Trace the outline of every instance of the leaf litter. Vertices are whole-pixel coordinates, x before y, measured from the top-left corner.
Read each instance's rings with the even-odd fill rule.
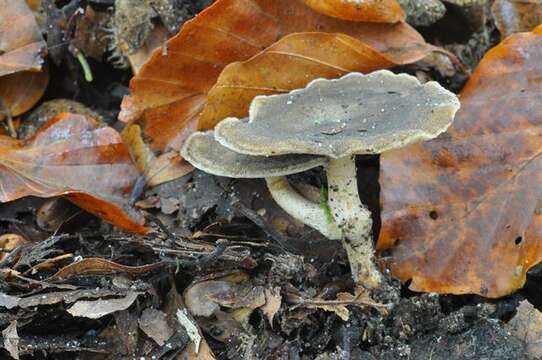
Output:
[[[248,44],[215,33],[202,48],[176,47],[175,29],[185,18],[185,12],[172,23],[163,10],[176,2],[142,2],[155,27],[166,27],[160,39],[145,38],[150,24],[121,23],[132,10],[123,1],[88,1],[81,8],[77,1],[56,2],[54,8],[36,14],[40,33],[47,33],[49,52],[47,73],[51,78],[44,97],[54,103],[13,115],[12,126],[19,138],[11,138],[8,127],[2,130],[3,162],[11,164],[0,176],[15,175],[25,192],[0,205],[0,252],[0,325],[3,330],[2,357],[28,359],[42,356],[90,359],[241,359],[261,358],[342,359],[347,358],[520,359],[536,350],[521,328],[522,318],[537,318],[537,310],[528,303],[540,304],[536,289],[541,279],[535,266],[528,274],[526,290],[489,302],[480,297],[413,293],[385,272],[386,288],[370,296],[352,283],[346,258],[340,247],[286,214],[273,202],[262,181],[223,179],[184,167],[181,172],[166,172],[167,165],[179,160],[175,148],[157,146],[156,140],[180,139],[198,127],[212,127],[222,116],[245,114],[254,95],[285,92],[304,85],[303,75],[335,77],[350,71],[369,71],[393,66],[395,72],[409,72],[422,81],[435,80],[458,91],[467,77],[442,50],[424,58],[437,45],[451,49],[471,67],[497,36],[490,23],[475,30],[463,25],[479,18],[462,10],[439,13],[444,22],[421,30],[427,42],[402,20],[404,16],[394,1],[385,2],[396,18],[386,18],[390,23],[365,23],[375,19],[360,19],[350,3],[333,14],[321,6],[337,2],[219,0],[183,30],[193,46],[210,28],[193,26],[200,21],[222,26],[252,42]],[[141,119],[131,119],[131,136],[116,119],[122,97],[128,94],[129,70],[114,69],[143,44],[141,56],[149,57],[149,47],[159,47],[139,73],[151,70],[161,79],[172,79],[168,62],[183,48],[182,59],[191,76],[203,73],[195,68],[213,58],[206,78],[194,78],[201,87],[183,89],[201,92],[206,101],[196,104],[192,117],[201,121],[179,134],[178,123],[159,122],[169,105],[157,113],[152,95]],[[379,159],[363,157],[357,161],[362,199],[378,215],[378,191],[385,195],[391,188],[377,182]],[[320,168],[288,178],[295,189],[318,204],[325,179]],[[81,137],[69,131],[37,151],[36,145],[54,125],[73,118],[86,130]],[[130,99],[136,99],[140,91],[176,99],[164,84],[148,87],[142,81],[123,105],[123,115],[130,114]],[[522,34],[492,50],[506,62],[506,45],[528,54],[530,34]],[[87,84],[78,61],[67,51],[68,45],[75,45],[87,58],[95,81]],[[45,155],[71,167],[97,167],[92,171],[44,171]],[[397,250],[380,253],[380,268],[390,265],[397,276]],[[111,36],[94,43],[81,41],[81,34],[103,33],[95,24],[104,24]],[[536,66],[531,69],[522,88],[536,87]],[[207,7],[210,1],[185,1],[190,11]],[[142,229],[136,213],[147,219],[141,236],[118,229]],[[403,189],[418,178],[415,173],[401,176]],[[122,54],[121,61],[107,60],[107,48]],[[139,175],[147,177],[136,194],[130,193]],[[466,86],[484,97],[479,87],[488,86],[484,76],[480,84]],[[382,156],[380,173],[385,173],[391,153]],[[503,269],[497,265],[484,267],[488,277]],[[12,160],[26,152],[25,164],[14,165]],[[384,233],[389,225],[384,202],[382,224]],[[88,137],[91,146],[70,148]],[[405,10],[408,20],[417,18],[411,7]],[[325,60],[334,66],[310,65],[316,60]],[[22,99],[33,105],[38,99],[29,94]],[[25,195],[64,196],[47,200]],[[119,164],[130,170],[126,173],[112,170]],[[527,248],[533,238],[526,236],[521,241]],[[126,145],[141,147],[130,154]],[[398,246],[405,246],[409,238],[403,236]],[[107,141],[93,133],[108,133]],[[216,17],[231,12],[239,17]],[[483,45],[471,39],[489,39]],[[231,53],[212,53],[227,48]],[[83,200],[71,195],[85,193]],[[497,75],[505,66],[492,69]],[[185,11],[179,6],[171,14]],[[106,149],[115,148],[113,158]],[[151,159],[155,167],[144,167]],[[74,115],[59,115],[66,110]],[[80,161],[93,157],[90,163]]]

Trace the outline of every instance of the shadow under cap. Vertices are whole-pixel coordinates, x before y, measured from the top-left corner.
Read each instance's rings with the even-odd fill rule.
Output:
[[[226,148],[216,141],[212,130],[207,132],[198,132],[194,133],[186,140],[181,152],[182,157],[199,169],[211,174],[219,176],[238,178],[259,178],[290,175],[308,170],[312,168],[324,165],[327,162],[325,157],[309,155],[255,156],[240,154]]]
[[[351,73],[334,80],[318,79],[311,82],[304,88],[286,94],[256,97],[251,104],[248,122],[233,118],[226,118],[215,127],[215,138],[224,146],[242,154],[261,156],[296,154],[311,154],[339,158],[354,154],[377,154],[423,140],[432,139],[447,129],[460,105],[456,96],[433,81],[422,84],[414,77],[406,74],[395,74],[385,69],[368,74]]]

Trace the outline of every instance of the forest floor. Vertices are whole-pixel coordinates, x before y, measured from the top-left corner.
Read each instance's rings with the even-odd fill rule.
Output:
[[[354,292],[348,262],[339,242],[332,242],[288,216],[272,201],[263,181],[221,178],[196,170],[186,176],[145,190],[141,198],[156,232],[144,236],[127,234],[87,213],[63,198],[45,199],[28,197],[0,205],[0,233],[23,237],[25,245],[5,254],[0,263],[1,275],[0,314],[3,342],[0,358],[41,359],[435,359],[532,359],[541,352],[541,347],[526,332],[541,334],[542,324],[536,308],[542,306],[542,274],[538,268],[531,269],[526,285],[514,294],[494,300],[474,295],[443,295],[413,292],[385,272],[389,287],[376,298],[386,307],[370,306],[363,302],[336,303],[337,294]],[[107,60],[116,49],[107,48],[88,59],[94,81],[86,81],[78,61],[67,52],[50,52],[49,70],[50,82],[39,105],[24,115],[22,132],[34,132],[53,113],[63,110],[88,111],[119,131],[123,125],[116,120],[123,96],[128,94],[132,70]],[[431,26],[416,27],[428,42],[444,47],[456,54],[469,69],[473,69],[486,51],[500,40],[488,6],[482,6],[480,16],[448,4],[446,16]],[[455,93],[461,89],[468,76],[439,58],[395,68],[425,79],[434,79]],[[378,214],[378,157],[359,157],[358,168],[364,179],[359,186],[373,213]],[[56,11],[69,12],[74,3],[92,8],[99,15],[110,16],[114,1],[57,1]],[[187,19],[208,5],[209,1],[182,2]],[[322,174],[314,170],[291,180],[320,186]],[[101,27],[87,28],[83,39],[102,39]],[[50,278],[61,268],[67,281]],[[376,214],[374,232],[378,234],[379,218]],[[61,29],[49,29],[49,39]],[[80,38],[79,46],[89,48]],[[87,259],[76,266],[74,260]],[[198,355],[193,349],[199,344]]]

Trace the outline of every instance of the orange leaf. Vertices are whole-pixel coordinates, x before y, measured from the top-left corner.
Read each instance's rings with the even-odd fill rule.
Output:
[[[322,14],[350,21],[377,22],[387,22],[391,23],[403,20],[405,15],[401,7],[397,1],[393,0],[303,0],[305,4]]]
[[[393,66],[393,62],[357,39],[341,34],[315,33],[296,33],[284,37],[248,61],[233,63],[227,66],[220,75],[215,86],[208,92],[208,99],[199,121],[199,129],[210,129],[223,119],[229,116],[241,118],[247,116],[250,103],[255,96],[289,92],[290,90],[304,87],[310,79],[321,78],[337,78],[349,72],[368,72]]]
[[[96,121],[81,115],[64,113],[48,121],[29,141],[15,140],[6,136],[0,136],[0,201],[5,202],[28,196],[48,197],[62,195],[68,195],[71,200],[86,210],[122,228],[133,232],[144,233],[148,231],[135,217],[134,210],[127,206],[127,198],[138,173],[131,161],[128,149],[121,141],[119,134],[111,127],[99,127]]]
[[[11,74],[16,72],[28,70],[39,71],[43,61],[42,56],[42,52],[46,45],[32,12],[24,1],[18,0],[0,0],[0,76]]]
[[[431,49],[417,32],[405,23],[388,24],[372,23],[355,23],[341,20],[319,14],[298,0],[218,0],[194,19],[186,23],[178,35],[168,41],[167,56],[158,49],[130,83],[133,96],[124,99],[120,119],[140,125],[145,138],[149,140],[150,149],[157,153],[177,152],[185,138],[195,129],[201,112],[207,99],[207,93],[214,85],[224,67],[233,62],[249,59],[282,37],[291,33],[316,31],[331,33],[343,33],[361,41],[367,46],[395,64],[409,63],[424,57]],[[179,158],[175,165],[180,167],[177,176],[182,176],[181,163]],[[170,171],[171,179],[175,177],[175,171]]]
[[[381,177],[382,227],[378,246],[380,250],[391,247],[398,242],[392,253],[392,272],[403,281],[412,278],[411,289],[418,291],[461,294],[474,293],[489,297],[503,296],[522,286],[528,270],[542,259],[542,83],[542,26],[533,32],[512,35],[487,53],[461,93],[462,106],[449,130],[437,139],[381,155]]]

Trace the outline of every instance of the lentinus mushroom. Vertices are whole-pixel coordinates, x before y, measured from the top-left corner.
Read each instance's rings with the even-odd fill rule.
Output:
[[[351,73],[334,80],[316,79],[305,87],[287,94],[257,97],[251,102],[248,121],[235,118],[228,118],[219,123],[213,132],[192,134],[183,147],[182,156],[196,167],[212,174],[235,177],[264,177],[273,198],[283,209],[295,218],[316,229],[332,240],[341,240],[349,260],[354,280],[367,288],[377,288],[381,282],[381,275],[375,265],[371,213],[359,199],[355,155],[378,154],[416,142],[435,138],[449,127],[459,106],[458,98],[435,82],[421,83],[413,76],[382,70],[369,74]],[[328,203],[334,221],[330,223],[323,209],[299,194],[290,186],[285,176],[324,164],[328,183]]]

